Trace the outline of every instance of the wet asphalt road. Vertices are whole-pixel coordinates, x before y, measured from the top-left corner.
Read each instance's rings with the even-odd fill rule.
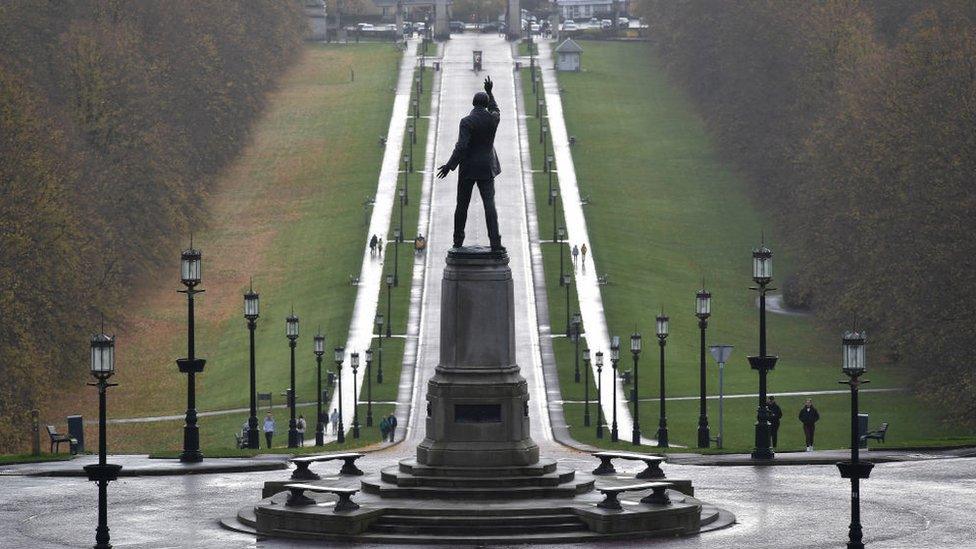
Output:
[[[734,512],[739,523],[730,528],[687,539],[655,540],[598,544],[607,547],[657,547],[816,548],[841,547],[846,540],[849,517],[849,485],[832,466],[704,467],[674,465],[665,467],[670,478],[692,478],[699,498]],[[320,544],[274,540],[256,541],[254,537],[221,529],[217,519],[234,514],[243,504],[258,500],[263,480],[286,479],[288,471],[164,477],[125,478],[109,486],[111,540],[116,547],[149,548],[246,547],[312,547]],[[947,459],[877,465],[870,479],[862,484],[862,508],[865,538],[871,548],[916,548],[976,547],[976,459]],[[0,548],[24,548],[89,547],[94,539],[96,487],[79,478],[55,478],[0,476]],[[401,451],[366,456],[360,463],[369,472]],[[585,469],[595,465],[590,459],[566,457],[562,462]]]

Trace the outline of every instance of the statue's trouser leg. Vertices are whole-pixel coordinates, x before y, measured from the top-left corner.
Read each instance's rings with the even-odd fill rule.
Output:
[[[475,182],[475,180],[466,179],[458,181],[457,198],[457,202],[454,220],[454,230],[453,241],[455,247],[460,247],[463,243],[465,236],[464,229],[466,224],[467,214],[469,204]]]
[[[501,238],[499,232],[498,218],[494,200],[494,178],[486,180],[477,181],[480,194],[484,205],[488,236],[491,246],[496,247],[501,246]]]

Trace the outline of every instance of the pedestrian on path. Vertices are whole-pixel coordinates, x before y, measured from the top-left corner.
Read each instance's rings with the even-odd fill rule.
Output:
[[[767,403],[767,412],[770,428],[771,444],[774,449],[777,445],[778,435],[778,431],[783,414],[781,409],[773,396],[768,396]]]
[[[379,426],[381,433],[381,440],[386,441],[388,437],[388,433],[389,425],[388,419],[385,417],[380,421]]]
[[[582,267],[585,273],[586,258],[586,256],[588,249],[586,243],[584,242],[580,248],[580,251],[582,255]]]
[[[371,256],[375,256],[376,252],[376,248],[378,239],[376,235],[374,233],[369,241],[370,253]]]
[[[337,435],[337,432],[339,420],[339,415],[338,410],[334,408],[330,416],[330,421],[332,425],[332,435]]]
[[[297,422],[296,427],[299,439],[300,446],[304,446],[305,433],[306,427],[306,421],[303,415],[300,415]]]
[[[269,450],[272,446],[272,441],[275,429],[275,421],[270,410],[269,409],[263,423],[263,430],[265,435],[267,447]]]
[[[389,442],[394,442],[394,437],[395,431],[397,424],[397,420],[394,414],[392,412],[386,419],[387,423],[387,427],[389,438]]]
[[[377,252],[382,260],[383,254],[384,241],[382,238],[378,238],[377,243]]]
[[[806,442],[806,451],[813,451],[814,442],[815,424],[820,418],[819,413],[813,405],[812,399],[807,399],[799,414],[799,419],[803,426]]]
[[[578,262],[578,258],[580,251],[578,246],[574,245],[571,252],[574,269],[577,267]]]

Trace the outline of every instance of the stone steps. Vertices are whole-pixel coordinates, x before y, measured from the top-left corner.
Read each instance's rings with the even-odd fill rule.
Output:
[[[553,472],[540,475],[525,476],[521,475],[513,476],[482,477],[413,475],[402,472],[397,466],[391,466],[382,470],[381,478],[384,482],[401,487],[435,487],[458,488],[475,488],[484,487],[488,488],[515,487],[552,487],[561,485],[572,481],[575,476],[575,470],[571,469],[559,468]]]
[[[470,536],[475,536],[481,539],[494,536],[519,536],[530,530],[533,534],[553,534],[583,532],[588,532],[587,525],[575,517],[545,524],[536,524],[529,527],[521,525],[489,524],[477,524],[459,525],[445,524],[441,525],[435,524],[420,525],[410,522],[397,522],[387,521],[385,517],[370,527],[368,534],[404,534],[435,537]]]
[[[487,499],[507,501],[521,499],[554,498],[572,498],[577,495],[591,491],[594,483],[592,477],[581,480],[575,479],[567,483],[556,486],[401,486],[385,482],[376,477],[362,480],[362,488],[364,492],[387,498],[409,498],[455,500]]]
[[[471,516],[461,515],[431,515],[421,516],[401,512],[385,514],[378,520],[376,524],[391,525],[407,524],[411,526],[467,528],[472,527],[501,526],[516,528],[522,528],[553,524],[561,524],[573,522],[583,524],[574,513],[558,513],[526,515],[521,510],[516,512],[508,511],[504,514],[486,515],[479,514]]]
[[[464,477],[470,478],[477,477],[489,477],[487,478],[522,476],[539,476],[554,472],[557,466],[556,460],[541,457],[537,464],[522,466],[488,467],[431,466],[420,464],[414,459],[404,459],[399,462],[399,470],[406,474],[417,476],[431,476]]]

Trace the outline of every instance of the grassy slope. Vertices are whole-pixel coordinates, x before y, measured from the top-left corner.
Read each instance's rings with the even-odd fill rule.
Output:
[[[271,95],[267,112],[254,128],[252,141],[213,197],[209,227],[195,235],[195,244],[204,251],[204,290],[197,304],[197,354],[208,360],[205,372],[198,377],[197,406],[201,411],[247,406],[247,334],[241,314],[241,295],[251,275],[262,300],[257,332],[258,392],[273,392],[277,403],[288,382],[288,348],[284,333],[284,319],[293,305],[303,325],[297,351],[297,390],[299,402],[314,399],[315,371],[311,337],[320,326],[330,346],[344,342],[357,289],[348,283],[348,275],[359,271],[365,236],[362,199],[374,193],[383,151],[376,141],[388,129],[399,54],[390,44],[364,44],[357,46],[309,45],[302,58],[281,82],[280,89]],[[111,391],[110,417],[181,413],[185,408],[185,376],[178,374],[172,359],[185,354],[185,301],[176,292],[178,280],[168,275],[160,288],[150,288],[133,305],[126,332],[119,336],[119,387]],[[115,426],[109,442],[115,451],[146,451],[178,446],[180,422]],[[373,388],[376,400],[394,399],[403,343],[396,341],[385,345],[384,368],[387,382]],[[243,421],[225,416],[201,420],[202,446],[222,445]],[[86,392],[74,410],[88,404]],[[355,82],[349,80],[351,66],[356,68]]]
[[[640,391],[643,398],[658,394],[657,351],[653,320],[662,305],[671,318],[667,379],[669,396],[691,396],[698,392],[698,328],[693,312],[695,292],[703,275],[713,295],[713,315],[709,323],[708,343],[729,343],[737,347],[725,373],[725,393],[755,392],[758,378],[749,368],[744,355],[756,353],[757,315],[754,293],[745,289],[750,285],[750,254],[764,226],[775,255],[777,280],[789,271],[789,250],[776,249],[775,229],[767,224],[759,207],[748,198],[744,182],[721,163],[698,118],[654,62],[650,49],[642,44],[589,43],[582,73],[560,73],[568,130],[580,140],[573,152],[582,194],[594,197],[585,210],[600,272],[610,274],[611,284],[602,289],[610,330],[625,339],[636,325],[646,338],[641,365]],[[770,378],[771,391],[839,389],[840,336],[819,332],[809,318],[769,315],[770,350],[781,358]],[[906,396],[863,396],[862,410],[872,414],[872,425],[890,419],[893,445],[911,439],[946,437],[960,434]],[[848,400],[843,395],[815,398],[824,418],[819,436],[821,446],[843,446],[848,438]],[[725,401],[726,447],[750,446],[756,403],[750,399]],[[668,404],[671,442],[694,445],[698,402]],[[558,251],[548,244],[545,253],[553,326],[565,321],[564,290],[558,287]],[[582,384],[572,383],[572,349],[568,341],[557,338],[555,345],[564,399],[582,399]],[[785,414],[781,448],[803,445],[795,417],[800,398],[780,398]],[[873,387],[897,387],[902,373],[885,368],[877,351],[870,377]],[[545,174],[535,174],[543,239],[551,229],[551,208],[545,207]],[[657,402],[641,404],[642,427],[652,436],[657,426]],[[539,167],[538,127],[529,119],[534,166]],[[717,393],[717,368],[708,356],[708,392]],[[713,437],[717,434],[717,402],[708,402]],[[574,405],[566,405],[569,420],[582,417]],[[594,441],[592,430],[575,435],[581,440]],[[620,368],[631,369],[630,356],[624,356]],[[531,97],[531,84],[526,80],[525,93]]]

